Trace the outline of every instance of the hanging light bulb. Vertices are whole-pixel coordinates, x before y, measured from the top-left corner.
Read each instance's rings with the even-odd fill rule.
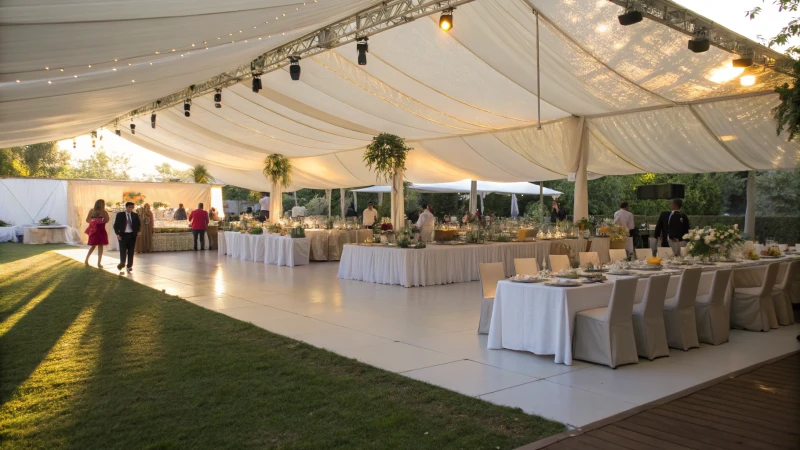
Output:
[[[356,43],[357,41],[358,63],[360,65],[367,65],[367,59],[366,54],[368,51],[368,37],[364,36],[364,37],[357,38]]]
[[[289,70],[290,74],[292,80],[297,81],[300,79],[301,69],[299,62],[302,57],[296,56],[292,56],[294,57],[289,57],[290,61],[290,66]]]
[[[217,108],[221,108],[221,100],[222,96],[221,92],[222,90],[221,88],[217,88],[215,93],[214,96],[215,107]]]
[[[184,103],[184,113],[185,117],[190,117],[191,113],[190,114],[191,104],[191,99],[186,99]]]
[[[439,24],[440,28],[445,31],[450,31],[453,26],[453,14],[454,8],[448,8],[443,10],[440,17]]]

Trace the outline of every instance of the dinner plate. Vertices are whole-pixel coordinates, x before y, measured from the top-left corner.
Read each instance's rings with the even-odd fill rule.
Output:
[[[530,279],[526,280],[520,279],[516,280],[512,278],[507,279],[512,282],[521,283],[539,283],[543,281],[545,281],[541,279]]]
[[[618,270],[614,270],[607,272],[607,274],[612,275],[630,275],[633,273],[628,270],[622,270],[616,271]]]
[[[649,265],[648,266],[632,267],[632,270],[653,271],[658,271],[662,270],[662,266],[660,265],[652,265],[654,266]]]
[[[556,282],[550,281],[552,282],[547,282],[543,284],[547,286],[558,287],[575,287],[582,286],[583,283],[579,281],[575,281],[575,283],[565,284],[562,282],[554,281]]]

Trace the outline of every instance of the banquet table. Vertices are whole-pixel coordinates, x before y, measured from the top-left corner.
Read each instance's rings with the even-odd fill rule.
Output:
[[[372,282],[382,284],[394,284],[406,287],[427,286],[479,280],[478,263],[503,262],[506,276],[514,275],[513,259],[518,258],[536,258],[540,265],[548,259],[552,249],[557,249],[559,244],[563,244],[574,251],[574,256],[586,247],[586,239],[566,239],[520,242],[473,244],[430,244],[424,249],[405,249],[380,245],[344,245],[339,267],[338,278]]]
[[[0,242],[12,242],[16,241],[16,234],[18,227],[14,226],[10,226],[6,227],[0,227]]]
[[[553,355],[556,363],[572,364],[572,340],[575,315],[579,311],[608,306],[614,282],[619,276],[607,275],[609,282],[597,284],[586,284],[576,287],[558,287],[546,286],[542,283],[517,283],[505,280],[498,283],[493,307],[488,339],[488,349],[509,349],[530,352],[541,355]],[[738,287],[758,285],[763,272],[759,267],[773,262],[785,263],[793,260],[792,257],[734,263],[719,263],[713,266],[704,266],[697,295],[709,294],[715,270],[726,268],[733,268]],[[670,273],[671,277],[666,297],[675,296],[680,278],[681,270],[664,270],[660,271],[632,271],[632,276],[640,277],[635,298],[636,303],[641,302],[645,292],[648,277],[654,274]],[[726,294],[726,310],[729,310],[731,291]]]
[[[361,243],[373,237],[373,231],[370,229],[346,230],[336,229],[307,229],[304,234],[310,243],[310,260],[317,261],[337,261],[341,259],[344,245],[350,243]]]
[[[258,235],[228,231],[219,234],[218,245],[218,254],[223,255],[228,255],[238,259],[291,267],[309,264],[310,245],[308,239],[302,238],[293,238],[276,234],[262,234]]]
[[[80,237],[77,230],[71,227],[64,225],[50,225],[48,226],[25,226],[23,232],[23,243],[28,244],[36,244],[59,243],[75,244],[80,243]]]

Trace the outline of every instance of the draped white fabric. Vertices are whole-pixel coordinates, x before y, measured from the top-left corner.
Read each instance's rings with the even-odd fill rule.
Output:
[[[0,180],[0,219],[18,226],[36,223],[43,218],[48,217],[63,225],[72,225],[67,206],[67,181],[57,180],[6,178]]]
[[[258,170],[267,154],[280,153],[291,158],[296,171],[288,191],[304,187],[331,189],[376,184],[375,175],[363,167],[363,149],[373,136],[386,131],[406,138],[411,147],[405,179],[419,184],[475,179],[508,182],[565,178],[576,171],[585,156],[588,177],[645,172],[707,172],[793,168],[800,163],[800,147],[775,134],[769,112],[778,100],[771,88],[791,78],[765,68],[732,69],[730,62],[736,56],[714,47],[699,55],[686,50],[687,35],[649,20],[624,28],[616,22],[622,8],[608,1],[480,0],[459,7],[455,14],[456,26],[447,34],[438,29],[435,14],[371,36],[367,66],[358,66],[353,44],[303,59],[301,81],[291,81],[285,69],[262,76],[263,91],[253,94],[248,80],[223,90],[222,109],[213,108],[212,93],[194,100],[190,118],[184,117],[181,105],[158,112],[157,129],[150,128],[149,111],[136,119],[136,136],[122,122],[123,138],[186,164],[204,163],[222,181],[264,191],[271,185]],[[83,0],[69,2],[9,0],[0,7],[3,23],[0,29],[0,147],[71,137],[107,123],[114,117],[154,99],[247,62],[263,52],[376,2],[368,0],[324,0],[302,3],[279,0],[140,2],[111,6]],[[531,5],[540,11],[541,130],[537,130],[536,24]],[[738,76],[756,75],[755,85],[741,86]]]
[[[235,232],[222,232],[219,238],[218,254],[222,255],[226,254],[238,259],[250,261],[261,262],[268,264],[291,267],[309,264],[310,242],[304,238],[295,239],[288,236],[283,236],[272,234],[263,234],[257,235]]]

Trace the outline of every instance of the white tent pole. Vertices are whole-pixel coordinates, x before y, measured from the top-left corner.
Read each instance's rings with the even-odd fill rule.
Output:
[[[353,198],[353,202],[354,208],[356,212],[358,211],[357,198],[357,193],[356,191],[352,191],[354,199]]]
[[[750,240],[755,240],[755,205],[756,201],[755,196],[756,192],[755,171],[750,170],[748,173],[746,187],[746,208],[744,230],[744,234],[749,237]]]
[[[588,155],[586,125],[584,120],[579,148],[579,159],[577,171],[575,175],[573,216],[573,220],[577,221],[584,217],[589,217],[588,208]]]
[[[377,193],[377,202],[378,206],[381,206],[383,202],[383,194],[384,193],[381,192]]]
[[[543,183],[539,182],[539,201],[540,211],[542,215],[543,217],[544,215],[544,211],[545,211],[544,207],[543,192]]]
[[[484,213],[484,200],[486,193],[484,192],[482,192],[480,196],[480,209],[482,216]]]
[[[326,194],[328,217],[331,217],[331,210],[332,190],[328,188],[325,192]]]
[[[470,214],[474,215],[477,211],[477,180],[471,180],[470,193],[469,206],[469,210]]]
[[[341,218],[345,218],[346,211],[345,196],[345,190],[344,188],[340,188],[340,208]]]
[[[391,217],[392,225],[395,230],[398,230],[404,227],[404,221],[405,217],[404,210],[404,200],[403,171],[397,168],[392,178],[392,189],[390,198],[391,204]]]
[[[295,206],[299,206],[298,203],[297,195],[296,190],[293,193],[294,196],[294,200]]]

